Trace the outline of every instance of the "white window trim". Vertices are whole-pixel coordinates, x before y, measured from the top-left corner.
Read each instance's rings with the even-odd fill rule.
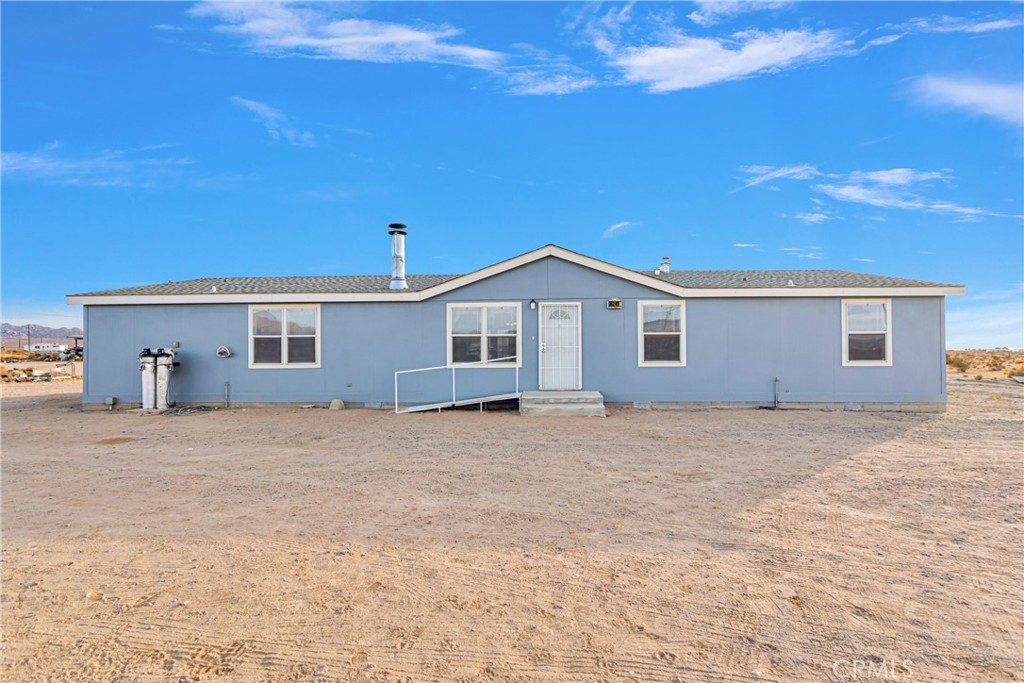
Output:
[[[842,367],[888,367],[893,365],[892,342],[893,337],[892,316],[892,300],[888,298],[854,298],[852,299],[841,299]],[[874,360],[849,360],[848,308],[849,304],[867,304],[869,303],[884,304],[886,313],[885,350],[885,360],[880,361]]]
[[[322,338],[321,333],[321,309],[320,304],[290,304],[263,303],[259,304],[249,304],[248,309],[248,369],[313,369],[321,367]],[[253,309],[291,309],[293,308],[314,309],[316,322],[315,339],[315,350],[316,354],[314,363],[255,363],[253,324]],[[287,340],[286,327],[282,327],[282,358],[287,358]],[[282,321],[284,326],[287,321]]]
[[[660,299],[656,300],[637,300],[637,355],[639,367],[686,367],[686,347],[686,301],[681,299]],[[680,309],[680,361],[645,361],[644,353],[643,307],[646,305],[678,305]]]
[[[490,302],[468,302],[448,303],[446,309],[446,366],[462,368],[489,368],[496,369],[517,367],[521,368],[523,364],[522,329],[523,324],[522,313],[522,303],[518,301]],[[516,311],[517,321],[515,338],[516,342],[516,363],[506,361],[498,362],[454,363],[452,359],[452,310],[459,308],[475,308],[498,307],[514,307]],[[486,337],[486,323],[485,316],[481,317],[481,336]],[[486,355],[486,344],[482,344],[481,354]]]

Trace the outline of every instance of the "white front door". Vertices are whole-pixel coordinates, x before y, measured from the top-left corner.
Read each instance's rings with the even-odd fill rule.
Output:
[[[540,303],[539,310],[540,323],[539,328],[539,389],[544,390],[578,390],[582,388],[580,303]]]

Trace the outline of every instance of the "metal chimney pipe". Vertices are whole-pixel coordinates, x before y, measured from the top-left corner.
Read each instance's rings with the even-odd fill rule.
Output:
[[[392,238],[392,275],[389,288],[392,290],[402,290],[408,288],[405,273],[405,237],[407,230],[407,226],[399,223],[389,224],[389,234]]]
[[[662,273],[669,273],[671,269],[671,265],[669,261],[670,261],[668,256],[662,257],[662,264],[660,265],[660,269]]]

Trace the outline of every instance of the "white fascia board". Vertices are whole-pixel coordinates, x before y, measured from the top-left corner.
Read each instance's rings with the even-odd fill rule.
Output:
[[[232,293],[169,295],[70,295],[66,297],[67,304],[103,305],[198,304],[253,303],[312,303],[396,301],[413,302],[422,300],[422,292],[376,293]]]
[[[852,298],[865,297],[928,297],[965,295],[964,286],[934,287],[798,287],[758,288],[727,288],[685,289],[685,298],[823,298],[848,297]]]

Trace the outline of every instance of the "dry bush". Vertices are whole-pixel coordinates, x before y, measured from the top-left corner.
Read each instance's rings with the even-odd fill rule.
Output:
[[[1024,370],[1024,351],[1016,351],[1004,348],[989,350],[959,350],[947,352],[946,360],[949,371],[964,374],[984,373],[984,377],[1011,376],[1019,376]]]
[[[947,365],[955,369],[959,372],[965,372],[971,367],[971,361],[967,356],[959,354],[947,353],[946,360]]]

